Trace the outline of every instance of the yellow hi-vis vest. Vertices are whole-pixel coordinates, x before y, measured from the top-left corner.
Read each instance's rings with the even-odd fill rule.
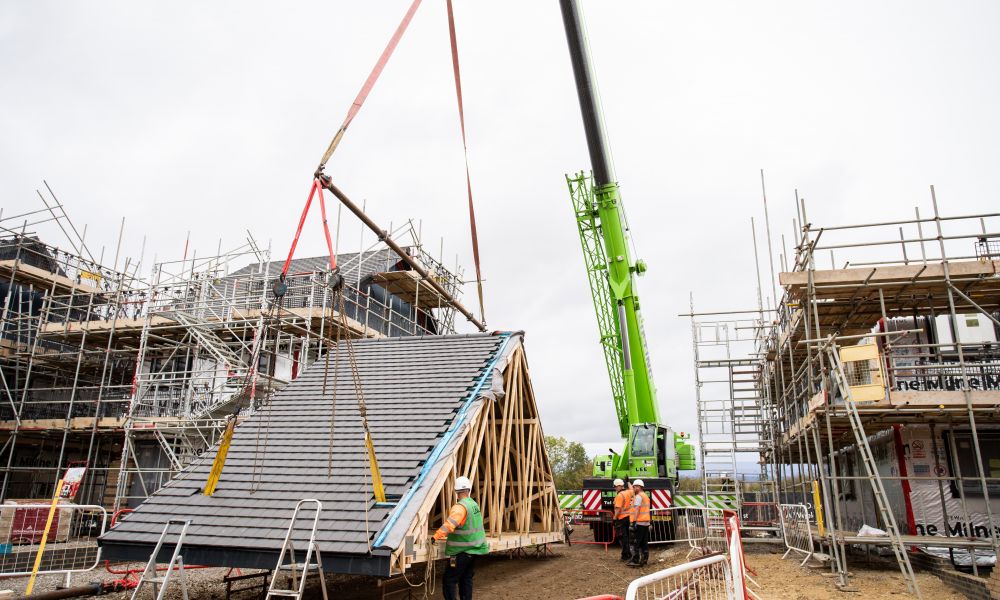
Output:
[[[480,508],[475,501],[467,497],[458,501],[466,510],[466,518],[463,524],[456,528],[454,532],[448,534],[446,544],[445,553],[448,557],[463,553],[483,555],[489,553],[489,546],[486,538],[482,516]]]

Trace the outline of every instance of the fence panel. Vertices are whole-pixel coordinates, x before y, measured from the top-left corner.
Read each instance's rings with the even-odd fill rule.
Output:
[[[741,524],[744,530],[776,530],[780,527],[779,504],[775,502],[745,502],[740,506],[741,520]]]
[[[627,589],[625,600],[679,600],[696,598],[700,600],[735,600],[732,576],[726,555],[716,555],[669,568],[634,580]]]
[[[726,551],[725,522],[722,509],[698,507],[675,506],[665,509],[656,509],[651,511],[652,520],[650,544],[687,543],[690,548],[689,556],[697,551],[706,554]]]
[[[606,552],[609,545],[615,543],[616,537],[612,521],[613,512],[604,510],[570,509],[562,509],[565,526],[571,530],[576,527],[589,527],[593,533],[593,540],[572,539],[567,534],[567,540],[570,545],[580,544],[603,545]]]
[[[810,521],[810,512],[807,506],[803,504],[781,504],[779,512],[784,543],[787,549],[782,558],[786,557],[793,551],[804,555],[801,565],[805,564],[813,554],[814,550]]]
[[[96,539],[104,532],[107,522],[107,512],[102,506],[61,504],[56,507],[40,565],[39,574],[89,571],[96,567],[100,559],[100,551]],[[47,504],[9,504],[0,506],[0,576],[29,575],[34,565],[51,505]]]
[[[708,533],[707,518],[707,509],[694,507],[684,507],[675,506],[667,508],[651,510],[651,522],[650,539],[652,544],[661,543],[687,542],[691,543],[703,541]]]

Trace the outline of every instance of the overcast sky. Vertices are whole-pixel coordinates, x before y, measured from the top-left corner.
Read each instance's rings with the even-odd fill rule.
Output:
[[[826,225],[909,217],[917,204],[930,213],[928,186],[935,183],[944,213],[965,214],[995,210],[1000,179],[1000,80],[998,76],[1000,4],[992,1],[926,2],[623,2],[583,1],[614,158],[640,258],[650,265],[640,290],[662,415],[678,430],[696,430],[690,324],[676,314],[686,312],[691,291],[700,310],[756,307],[756,290],[750,217],[762,222],[759,169],[766,171],[775,249],[792,233],[795,188],[807,199],[810,222]],[[0,1],[0,204],[7,215],[39,206],[34,190],[48,180],[79,226],[87,222],[90,247],[113,246],[124,215],[126,253],[137,255],[145,234],[148,256],[180,258],[187,231],[201,255],[239,242],[247,228],[281,255],[287,251],[314,167],[410,0],[367,2],[59,2]],[[557,1],[456,1],[472,173],[486,286],[486,315],[491,328],[523,330],[546,432],[584,442],[592,452],[620,445],[564,174],[590,168]],[[443,236],[447,261],[471,267],[463,165],[443,0],[425,0],[387,69],[327,169],[337,183],[381,224],[420,219],[425,240],[435,252]],[[316,219],[309,222],[297,255],[322,254],[324,246]],[[340,248],[358,248],[359,223],[345,220]],[[469,286],[465,303],[477,304]]]

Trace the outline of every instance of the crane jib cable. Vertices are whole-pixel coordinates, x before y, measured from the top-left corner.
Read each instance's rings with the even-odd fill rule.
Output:
[[[446,0],[453,70],[463,146],[467,186],[468,205],[470,221],[472,247],[476,273],[477,288],[481,319],[485,324],[484,300],[476,221],[474,207],[468,156],[468,148],[464,115],[464,108],[456,31],[452,0]]]

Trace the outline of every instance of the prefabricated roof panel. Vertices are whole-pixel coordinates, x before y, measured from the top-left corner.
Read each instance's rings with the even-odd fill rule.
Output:
[[[187,563],[272,568],[297,501],[313,497],[324,503],[316,536],[329,570],[354,573],[380,574],[389,550],[370,548],[395,508],[376,504],[371,488],[369,467],[346,341],[322,361],[317,361],[236,429],[217,490],[211,498],[202,493],[216,453],[214,447],[150,497],[101,538],[105,559],[135,560],[147,558],[168,519],[191,519],[183,554]],[[441,443],[463,405],[492,392],[492,366],[504,351],[507,334],[459,335],[353,340],[353,349],[382,478],[389,498],[404,497],[417,480],[436,446]],[[307,540],[308,528],[297,531],[296,539]],[[359,559],[373,559],[379,564],[362,564]]]

